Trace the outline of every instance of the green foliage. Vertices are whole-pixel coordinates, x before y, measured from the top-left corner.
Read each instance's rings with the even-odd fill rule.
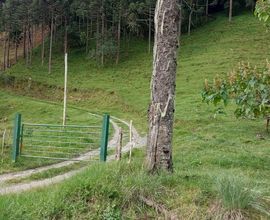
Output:
[[[248,64],[240,63],[239,67],[236,71],[232,71],[225,79],[221,79],[220,77],[216,77],[212,85],[209,85],[206,79],[204,89],[202,93],[203,101],[207,103],[212,103],[216,105],[223,101],[224,105],[227,105],[229,99],[234,99],[237,106],[235,113],[236,117],[242,117],[254,119],[260,117],[268,117],[270,113],[270,64],[267,62],[266,66],[262,69],[259,69],[252,67]]]
[[[270,1],[268,0],[259,0],[258,2],[257,0],[255,11],[255,15],[268,26],[269,25],[270,9]]]

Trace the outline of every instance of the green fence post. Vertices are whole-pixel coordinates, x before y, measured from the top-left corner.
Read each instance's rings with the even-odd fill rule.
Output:
[[[19,154],[20,137],[21,125],[21,114],[17,113],[15,119],[14,129],[13,140],[13,148],[12,157],[12,161],[15,162],[17,161],[17,158]]]
[[[108,145],[109,131],[109,126],[110,116],[107,114],[105,114],[103,119],[102,132],[101,142],[100,153],[100,160],[105,162],[107,158],[107,149]]]

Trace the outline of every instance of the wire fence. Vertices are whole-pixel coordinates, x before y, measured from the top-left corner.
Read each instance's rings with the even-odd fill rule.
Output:
[[[11,137],[12,139],[12,133],[11,129],[1,129],[0,132],[0,157],[3,161],[4,157],[8,157],[10,152],[12,142]]]
[[[64,126],[43,124],[38,124],[22,123],[22,132],[20,144],[20,156],[24,157],[33,158],[39,158],[61,160],[69,160],[78,158],[82,155],[95,149],[98,149],[100,146],[102,127],[101,125],[83,126],[73,125]]]

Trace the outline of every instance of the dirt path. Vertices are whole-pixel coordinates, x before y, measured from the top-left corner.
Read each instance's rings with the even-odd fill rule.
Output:
[[[61,182],[69,178],[86,169],[88,167],[84,167],[77,170],[71,171],[64,174],[59,175],[52,178],[34,181],[27,183],[21,183],[10,186],[4,187],[0,189],[0,195],[3,195],[11,193],[18,193],[32,189],[39,188],[47,186]],[[9,180],[31,176],[33,174],[43,172],[53,168],[59,168],[67,166],[79,161],[66,161],[64,162],[48,166],[38,168],[9,174],[5,174],[0,176],[0,183],[3,183]],[[123,147],[122,152],[124,153],[128,152],[131,146],[135,148],[141,147],[146,145],[146,138],[142,138],[137,131],[134,126],[132,127],[133,141],[129,142]],[[129,124],[122,120],[115,117],[112,117],[111,123],[114,129],[114,133],[113,138],[110,140],[108,148],[112,148],[116,146],[118,137],[119,137],[120,128],[115,121],[117,121],[126,126],[129,126]],[[99,156],[99,150],[95,150],[83,155],[77,159],[85,160],[90,158],[94,156]],[[111,161],[115,159],[114,155],[107,157],[107,161]]]

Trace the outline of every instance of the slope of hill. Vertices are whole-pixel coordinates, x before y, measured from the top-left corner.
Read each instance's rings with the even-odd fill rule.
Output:
[[[16,197],[12,196],[0,197],[0,219],[11,218],[38,219],[42,218],[55,219],[117,219],[121,216],[125,219],[141,219],[156,218],[161,214],[155,211],[155,203],[175,214],[181,219],[204,219],[216,216],[222,211],[222,190],[220,190],[220,176],[225,179],[224,184],[232,185],[231,178],[240,177],[234,183],[240,194],[245,187],[255,188],[265,196],[269,196],[270,170],[269,144],[270,136],[265,131],[262,120],[236,120],[233,114],[233,104],[226,109],[226,115],[219,115],[213,118],[215,108],[201,103],[200,91],[205,78],[213,78],[216,74],[223,75],[227,73],[241,61],[245,61],[261,66],[270,55],[269,35],[261,23],[256,20],[250,13],[235,17],[231,24],[227,23],[227,18],[220,16],[214,21],[192,33],[190,37],[184,36],[182,40],[182,46],[180,51],[177,84],[176,109],[174,141],[174,165],[175,171],[173,175],[163,174],[155,176],[148,175],[142,167],[144,156],[144,151],[134,151],[133,162],[128,166],[125,159],[120,163],[104,164],[90,166],[88,170],[67,182],[50,188],[28,193]],[[129,56],[117,66],[110,65],[104,68],[98,67],[91,61],[85,59],[81,51],[71,51],[69,61],[69,88],[74,93],[70,97],[70,104],[79,106],[88,110],[112,112],[116,116],[134,120],[143,134],[147,132],[147,108],[149,97],[149,86],[151,74],[151,56],[146,53],[146,42],[131,42]],[[61,55],[55,55],[53,73],[48,76],[46,67],[40,67],[39,55],[35,58],[33,67],[26,69],[22,61],[7,72],[15,77],[18,85],[30,77],[37,87],[43,84],[48,85],[48,91],[52,86],[61,87],[63,83],[63,64]],[[250,219],[268,218],[248,205],[243,215]],[[5,88],[9,91],[35,97],[37,93],[17,88]],[[36,98],[54,101],[54,97],[49,97],[42,90]],[[245,199],[252,200],[250,193]],[[60,94],[61,90],[55,90],[56,95]],[[79,94],[79,98],[71,98]]]

